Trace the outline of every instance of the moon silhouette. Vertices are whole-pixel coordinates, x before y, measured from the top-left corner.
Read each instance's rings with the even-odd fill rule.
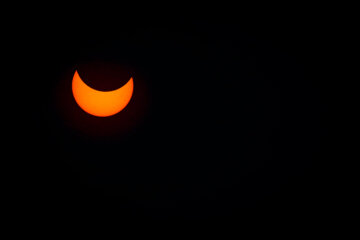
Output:
[[[83,82],[76,70],[73,77],[72,86],[72,90],[74,98],[77,104],[86,112],[92,115],[99,117],[106,117],[111,116],[116,114],[125,108],[129,102],[133,94],[133,78],[131,77],[129,81],[123,86],[117,89],[110,91],[102,91],[96,90],[90,87]]]

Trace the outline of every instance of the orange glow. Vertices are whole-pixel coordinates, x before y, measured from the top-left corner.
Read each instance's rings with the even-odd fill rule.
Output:
[[[72,85],[72,89],[73,95],[78,105],[86,112],[92,115],[100,117],[105,117],[113,115],[119,112],[125,108],[129,102],[132,96],[133,92],[133,80],[132,78],[122,87],[112,91],[99,91],[92,88],[85,84],[80,77],[76,70],[73,78]]]

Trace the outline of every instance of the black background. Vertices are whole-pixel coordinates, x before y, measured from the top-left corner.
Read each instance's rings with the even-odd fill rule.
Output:
[[[17,189],[16,202],[24,214],[42,216],[46,219],[72,219],[79,217],[105,216],[116,221],[190,220],[236,222],[243,220],[265,221],[302,219],[310,221],[327,214],[326,207],[333,181],[326,169],[332,164],[327,148],[328,127],[325,116],[329,107],[326,98],[326,54],[327,44],[323,35],[328,26],[319,9],[290,6],[285,10],[278,8],[248,11],[242,8],[184,11],[156,10],[140,11],[135,8],[111,8],[87,10],[84,6],[70,8],[65,7],[46,11],[28,11],[19,27],[12,29],[16,37],[12,44],[19,51],[12,65],[23,70],[17,72],[26,101],[24,110],[20,113],[21,129],[19,137],[15,140],[21,157],[17,160],[21,177],[15,180],[21,187]],[[134,81],[134,95],[128,106],[117,115],[107,118],[97,118],[84,113],[71,98],[71,81],[75,69],[80,69],[85,82],[97,89],[108,90],[120,87],[133,75]]]

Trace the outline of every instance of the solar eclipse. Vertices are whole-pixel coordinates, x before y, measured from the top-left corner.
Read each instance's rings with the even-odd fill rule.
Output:
[[[133,77],[123,86],[115,90],[109,91],[102,91],[96,90],[90,87],[84,83],[80,77],[78,72],[76,71],[73,77],[72,86],[72,90],[74,98],[78,105],[86,112],[92,115],[100,117],[107,117],[116,114],[125,108],[129,102],[132,96],[133,92]]]

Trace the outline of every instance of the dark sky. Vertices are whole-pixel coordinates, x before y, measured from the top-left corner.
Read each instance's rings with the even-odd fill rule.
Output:
[[[322,213],[324,197],[330,188],[326,180],[328,176],[323,170],[326,165],[324,150],[328,127],[323,119],[328,108],[324,93],[324,63],[319,60],[323,55],[325,46],[322,36],[323,22],[315,10],[303,11],[293,6],[287,10],[255,11],[235,10],[197,13],[147,12],[101,11],[101,13],[71,10],[29,15],[16,30],[16,41],[20,54],[14,63],[23,69],[18,76],[28,76],[22,80],[27,103],[21,118],[26,120],[18,143],[25,155],[18,160],[24,172],[19,180],[21,187],[19,199],[27,199],[22,211],[50,217],[60,215],[65,218],[75,215],[86,216],[105,215],[123,221],[168,219],[185,220],[212,220],[221,218],[225,221],[236,222],[240,219],[305,218]],[[117,115],[107,118],[99,118],[88,115],[75,104],[71,91],[71,79],[76,68],[83,73],[85,82],[96,89],[109,90],[121,87],[132,75],[134,79],[134,95],[128,106]]]

